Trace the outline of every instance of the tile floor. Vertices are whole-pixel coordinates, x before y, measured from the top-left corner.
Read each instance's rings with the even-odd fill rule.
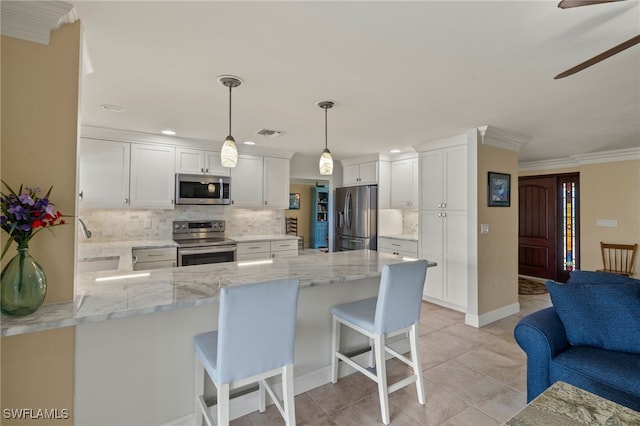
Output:
[[[461,313],[424,302],[421,315],[421,352],[423,375],[425,379],[426,405],[418,405],[415,387],[409,386],[390,395],[391,425],[408,425],[489,426],[502,424],[526,405],[526,357],[513,338],[513,329],[521,317],[550,305],[550,298],[546,295],[520,296],[521,312],[479,329],[464,325],[464,317]],[[295,397],[297,425],[320,426],[345,426],[382,425],[376,384],[357,373],[339,380],[337,384],[328,384]],[[283,425],[284,421],[272,404],[263,415],[256,411],[233,421],[231,426]],[[388,380],[392,383],[407,375],[406,366],[397,360],[388,361]]]

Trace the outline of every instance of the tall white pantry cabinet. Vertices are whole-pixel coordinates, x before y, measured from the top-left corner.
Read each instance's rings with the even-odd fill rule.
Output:
[[[423,295],[425,299],[466,313],[467,307],[468,276],[467,267],[468,260],[467,249],[467,218],[468,214],[467,153],[466,138],[459,138],[444,144],[434,144],[433,148],[426,147],[420,152],[419,161],[420,184],[419,241],[420,257],[435,261],[439,265],[428,270]]]

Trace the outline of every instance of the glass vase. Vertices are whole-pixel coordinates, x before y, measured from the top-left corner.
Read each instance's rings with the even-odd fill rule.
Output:
[[[30,314],[34,312],[42,305],[47,291],[46,278],[45,274],[41,267],[30,255],[28,251],[28,247],[18,248],[18,253],[2,270],[0,279],[1,283],[0,308],[3,314],[14,316],[21,316]]]

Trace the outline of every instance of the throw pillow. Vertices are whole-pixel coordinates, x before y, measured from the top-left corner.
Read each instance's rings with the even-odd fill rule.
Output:
[[[550,293],[552,303],[565,328],[569,342],[576,346],[588,346],[611,350],[635,353],[640,353],[640,287],[631,283],[603,284],[559,284],[549,280],[546,285]]]
[[[573,283],[582,284],[609,284],[632,283],[640,286],[640,280],[631,278],[626,276],[612,273],[582,270],[575,270],[571,272],[567,284],[575,284]]]

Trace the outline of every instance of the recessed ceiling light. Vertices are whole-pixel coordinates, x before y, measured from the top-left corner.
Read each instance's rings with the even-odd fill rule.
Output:
[[[245,141],[244,144],[249,145],[255,145],[255,142],[251,141]]]
[[[162,130],[161,133],[167,135],[176,135],[176,132],[172,130],[168,129],[164,129],[166,130]]]
[[[390,153],[399,153],[402,151],[399,149],[394,149],[390,150]]]
[[[117,105],[109,104],[102,104],[101,107],[103,110],[111,112],[121,112],[125,111],[125,108],[121,106]]]

